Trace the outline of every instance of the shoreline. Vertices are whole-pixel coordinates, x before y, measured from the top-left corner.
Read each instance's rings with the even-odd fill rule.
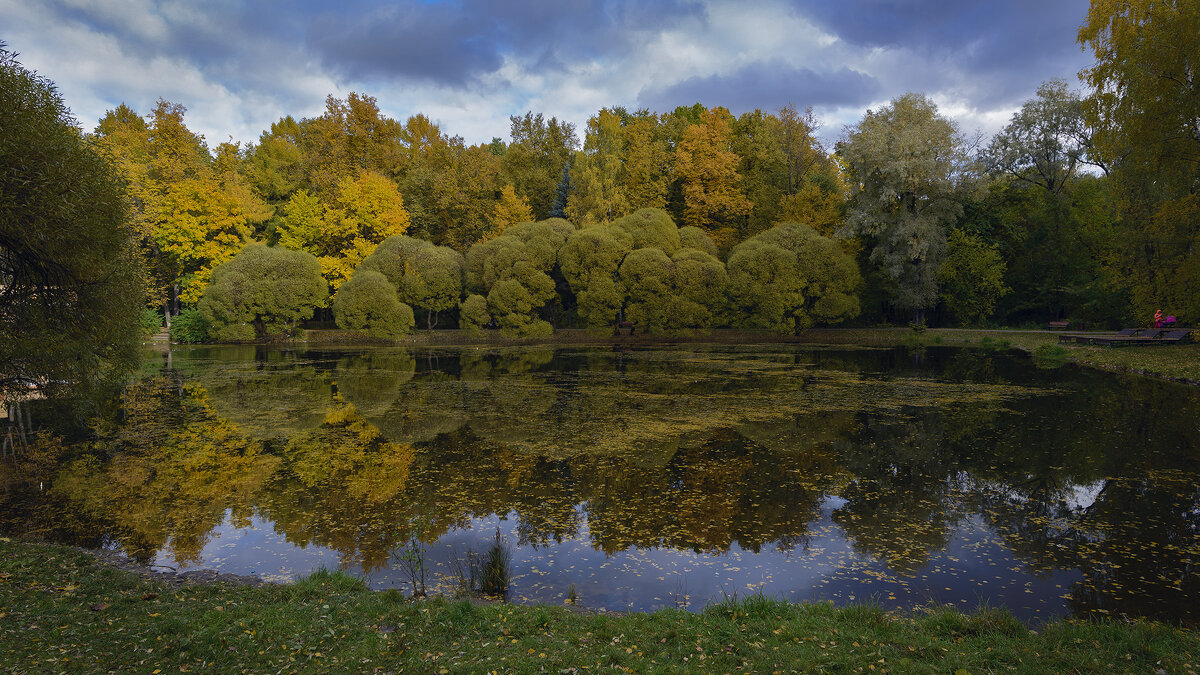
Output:
[[[619,614],[548,605],[518,605],[436,597],[413,601],[394,591],[369,592],[362,581],[341,573],[318,572],[293,584],[240,585],[223,579],[175,584],[160,578],[107,567],[79,549],[0,538],[0,669],[19,671],[312,672],[336,670],[384,672],[827,672],[1196,672],[1200,665],[1200,638],[1193,630],[1143,619],[1059,619],[1031,628],[1005,611],[983,605],[969,613],[942,606],[917,607],[900,616],[866,603],[838,608],[829,603],[791,603],[758,595],[728,598],[694,613],[676,609]]]
[[[552,336],[537,338],[504,338],[492,331],[471,335],[457,329],[418,331],[397,340],[373,338],[361,332],[336,329],[308,329],[303,340],[260,343],[205,343],[210,344],[246,344],[367,347],[392,346],[427,348],[552,346],[643,346],[692,344],[743,345],[796,344],[837,347],[951,346],[993,349],[1015,349],[1032,355],[1040,348],[1061,349],[1062,360],[1080,367],[1118,374],[1127,374],[1200,387],[1200,343],[1120,348],[1078,345],[1059,345],[1057,337],[1063,332],[1050,330],[936,328],[917,333],[906,327],[881,328],[812,328],[796,335],[784,335],[763,331],[716,329],[665,335],[618,336],[584,329],[558,329]],[[146,345],[155,349],[169,349],[178,343],[153,342]]]

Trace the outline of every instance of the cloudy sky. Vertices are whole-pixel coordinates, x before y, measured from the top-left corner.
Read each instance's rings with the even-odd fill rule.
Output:
[[[409,0],[277,1],[259,0],[0,0],[0,36],[24,65],[55,81],[82,126],[90,130],[105,111],[123,102],[146,114],[160,97],[188,107],[187,124],[214,145],[225,140],[253,141],[279,117],[319,115],[328,94],[343,97],[354,90],[375,96],[386,115],[401,119],[422,112],[473,144],[508,135],[508,116],[531,110],[576,123],[577,129],[600,107],[619,105],[663,111],[697,102],[725,106],[736,114],[756,108],[774,110],[787,103],[812,107],[823,123],[823,139],[833,141],[864,112],[910,90],[927,94],[967,132],[994,133],[1046,79],[1059,77],[1078,87],[1077,72],[1091,60],[1074,41],[1089,0]]]

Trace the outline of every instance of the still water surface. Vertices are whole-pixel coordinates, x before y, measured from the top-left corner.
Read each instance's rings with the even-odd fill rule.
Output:
[[[431,585],[470,552],[483,552],[499,533],[513,548],[511,600],[561,603],[573,585],[582,606],[612,610],[698,607],[723,597],[758,592],[795,601],[874,602],[891,610],[945,602],[968,610],[984,602],[1033,621],[1068,615],[1138,615],[1195,625],[1200,594],[1200,394],[1185,386],[1064,368],[1039,368],[1026,357],[994,351],[944,348],[831,350],[801,346],[689,347],[636,349],[591,348],[278,350],[259,347],[178,348],[153,355],[153,365],[92,420],[89,437],[31,449],[28,462],[6,463],[0,528],[83,545],[119,547],[144,561],[179,569],[211,568],[287,581],[323,566],[355,571],[376,588],[409,586],[393,555],[416,536],[424,546]]]

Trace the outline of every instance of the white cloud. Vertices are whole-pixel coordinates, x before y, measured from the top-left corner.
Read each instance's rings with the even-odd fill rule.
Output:
[[[675,17],[661,26],[647,26],[617,48],[550,70],[531,62],[529,55],[505,53],[500,68],[455,87],[401,79],[345,80],[300,41],[311,17],[289,14],[287,26],[246,24],[244,7],[234,2],[220,8],[178,0],[63,0],[59,4],[0,0],[0,16],[6,17],[5,38],[26,66],[53,80],[84,127],[90,129],[105,112],[123,101],[145,114],[160,96],[188,107],[188,125],[215,144],[230,137],[249,142],[285,114],[302,117],[321,113],[327,93],[342,97],[353,90],[376,96],[382,109],[401,120],[420,112],[441,123],[444,131],[475,143],[508,136],[508,116],[531,110],[575,123],[580,134],[587,119],[603,106],[636,106],[642,91],[662,91],[687,80],[726,77],[757,65],[774,63],[820,76],[854,71],[885,85],[874,108],[907,91],[924,91],[967,132],[977,128],[990,134],[1004,125],[1017,102],[997,98],[997,77],[1018,90],[1031,75],[991,63],[986,74],[971,72],[952,54],[909,47],[867,48],[851,45],[794,12],[786,0],[708,0],[703,15]],[[825,126],[821,137],[829,143],[841,135],[843,125],[858,122],[865,108],[797,100],[799,106],[814,105]],[[1070,62],[1059,75],[1070,78],[1078,66]],[[765,100],[760,104],[770,109],[779,103]],[[1038,82],[1027,84],[1030,97]]]

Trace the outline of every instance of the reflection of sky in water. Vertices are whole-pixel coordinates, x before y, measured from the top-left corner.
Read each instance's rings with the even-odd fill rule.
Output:
[[[285,537],[275,532],[270,522],[257,518],[251,518],[249,527],[241,528],[234,526],[227,513],[225,518],[210,534],[196,561],[192,563],[179,563],[169,552],[170,546],[160,549],[151,566],[166,566],[181,572],[202,569],[213,569],[240,575],[255,575],[266,581],[290,582],[321,568],[338,569],[340,556],[333,550],[315,545],[303,548],[288,543]]]
[[[644,611],[676,606],[697,610],[714,601],[758,592],[793,601],[831,601],[838,605],[870,602],[889,610],[933,604],[951,604],[967,611],[980,605],[1005,606],[1022,619],[1048,619],[1068,613],[1064,598],[1068,588],[1082,577],[1076,570],[1035,576],[975,516],[959,521],[945,550],[933,552],[927,563],[910,575],[896,574],[880,561],[855,552],[840,528],[831,521],[831,512],[846,503],[840,496],[824,500],[819,518],[812,522],[807,546],[785,551],[765,546],[758,554],[734,545],[728,553],[714,554],[672,549],[629,549],[610,556],[592,547],[583,507],[577,507],[581,525],[576,538],[535,548],[513,546],[511,601],[561,604],[574,584],[580,605],[596,609]],[[321,568],[337,569],[340,555],[331,549],[314,545],[303,548],[290,544],[265,521],[254,517],[247,528],[236,528],[228,517],[213,531],[196,564],[181,565],[163,550],[153,563],[183,570],[210,568],[237,574],[253,574],[270,581],[289,582]],[[451,530],[427,550],[428,585],[450,574],[452,557],[464,558],[468,551],[483,552],[492,544],[496,530],[511,543],[517,541],[517,519],[493,517],[472,519],[469,528]],[[399,588],[409,593],[408,579],[399,568],[383,568],[364,575],[371,588]]]
[[[175,370],[130,387],[121,413],[148,427],[112,437],[97,463],[66,463],[54,491],[30,490],[20,496],[50,501],[6,510],[17,529],[46,530],[44,520],[22,521],[64,502],[95,520],[93,542],[118,539],[137,555],[159,548],[155,563],[182,569],[212,568],[287,582],[322,567],[387,558],[383,551],[422,512],[439,526],[462,523],[429,548],[430,586],[469,550],[484,553],[498,528],[509,539],[551,542],[513,549],[514,601],[562,603],[571,585],[586,608],[643,610],[687,604],[692,610],[728,596],[758,592],[795,601],[872,602],[889,609],[937,603],[1004,606],[1025,619],[1097,612],[1191,621],[1200,584],[1193,562],[1200,553],[1196,501],[1199,398],[1192,389],[1067,369],[1041,371],[1010,355],[972,350],[826,350],[772,345],[764,348],[435,350],[361,349],[287,352],[265,348],[199,348],[175,353]],[[373,588],[408,588],[401,570],[384,568],[366,574]],[[167,452],[143,443],[123,452],[127,437],[165,439]],[[243,528],[227,510],[259,514]],[[620,550],[634,541],[661,548]],[[694,552],[689,546],[714,547],[724,553]]]

